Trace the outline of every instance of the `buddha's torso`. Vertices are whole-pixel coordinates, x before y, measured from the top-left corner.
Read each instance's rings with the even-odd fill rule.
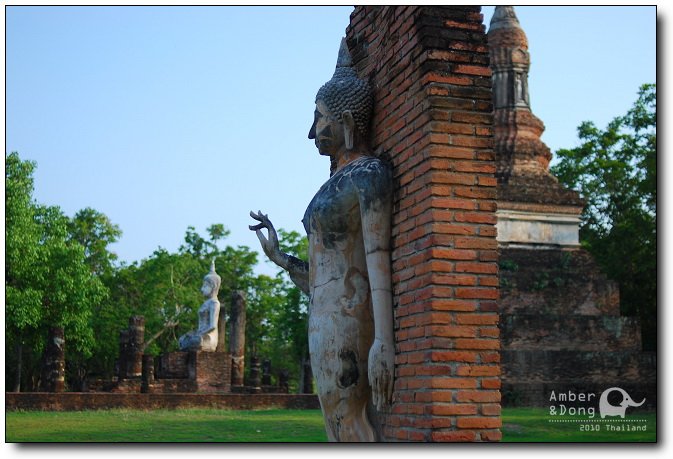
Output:
[[[361,223],[360,208],[362,188],[357,184],[367,180],[367,174],[376,173],[380,160],[369,157],[361,157],[350,163],[333,175],[319,190],[307,208],[303,221],[309,240],[309,274],[310,296],[309,321],[309,344],[312,368],[317,381],[321,403],[331,415],[326,417],[326,422],[334,424],[330,430],[343,439],[373,439],[374,434],[366,418],[365,409],[371,397],[367,374],[367,361],[374,334],[374,326],[371,308],[371,298]],[[360,432],[349,432],[349,426],[359,425]],[[346,422],[343,417],[364,417],[359,421],[350,420]]]

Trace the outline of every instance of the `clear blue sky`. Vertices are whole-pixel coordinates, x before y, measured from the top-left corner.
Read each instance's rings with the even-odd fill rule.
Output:
[[[17,151],[23,159],[36,160],[35,197],[38,202],[60,206],[68,216],[87,206],[107,214],[124,231],[121,240],[111,248],[127,263],[149,257],[158,246],[174,251],[182,242],[185,231],[190,224],[203,234],[211,223],[223,223],[232,231],[227,243],[259,249],[255,235],[248,230],[250,209],[267,212],[277,227],[304,232],[300,222],[309,200],[329,175],[329,159],[320,156],[307,135],[312,122],[314,96],[319,87],[332,76],[340,39],[349,21],[350,7],[7,7],[6,13],[6,152]],[[576,145],[576,128],[583,120],[593,120],[602,128],[611,118],[625,113],[635,99],[639,84],[656,81],[656,9],[652,7],[544,7],[516,7],[517,14],[529,40],[532,64],[529,78],[532,109],[547,126],[543,139],[552,150]],[[487,26],[494,7],[483,7]],[[261,272],[274,271],[262,261]]]

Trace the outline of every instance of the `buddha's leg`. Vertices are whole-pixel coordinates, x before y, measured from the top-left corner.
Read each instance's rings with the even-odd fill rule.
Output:
[[[309,341],[312,368],[317,384],[318,393],[324,417],[329,441],[356,442],[377,441],[377,436],[367,413],[367,405],[370,401],[371,393],[367,378],[367,355],[361,356],[366,349],[358,349],[357,342],[358,329],[352,321],[342,320],[332,314],[321,317],[311,316],[309,330]]]
[[[193,350],[199,350],[201,343],[201,337],[194,332],[190,332],[180,337],[179,342],[179,348],[184,351]]]

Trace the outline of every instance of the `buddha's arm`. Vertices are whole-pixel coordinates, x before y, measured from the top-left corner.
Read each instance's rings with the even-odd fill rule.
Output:
[[[220,306],[219,301],[215,300],[211,306],[208,311],[208,317],[209,319],[205,333],[209,333],[217,328],[217,324],[219,317],[219,312]]]
[[[257,225],[250,225],[249,229],[255,231],[258,238],[262,246],[264,253],[268,256],[270,260],[289,273],[291,279],[297,286],[301,290],[308,295],[309,293],[309,276],[308,263],[294,256],[285,253],[280,250],[277,234],[273,225],[266,215],[262,214],[260,210],[257,214],[250,212],[250,216],[261,223]],[[260,231],[265,227],[268,232],[268,238]]]
[[[373,395],[373,401],[379,410],[389,403],[392,397],[394,370],[393,304],[390,250],[391,234],[391,219],[392,205],[390,175],[381,170],[381,174],[359,187],[362,229],[371,294],[374,323],[374,342],[369,352],[368,373]]]
[[[308,263],[294,256],[281,252],[281,256],[283,260],[283,265],[276,263],[288,272],[291,279],[300,290],[309,296],[309,276]]]

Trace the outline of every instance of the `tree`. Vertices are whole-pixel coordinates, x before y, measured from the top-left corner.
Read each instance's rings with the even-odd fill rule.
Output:
[[[564,184],[578,191],[586,201],[580,229],[580,238],[584,247],[591,252],[606,274],[619,283],[622,314],[637,315],[641,319],[644,349],[656,349],[657,257],[656,173],[656,84],[647,84],[640,87],[636,102],[626,115],[614,118],[603,131],[590,122],[584,122],[577,128],[581,146],[571,149],[562,149],[555,153],[559,161],[552,169],[552,173]]]
[[[35,270],[42,272],[37,283],[42,293],[42,305],[43,315],[41,327],[44,333],[52,326],[63,327],[66,341],[66,370],[70,384],[80,388],[87,373],[85,362],[91,357],[95,342],[92,324],[93,312],[108,295],[108,291],[99,277],[92,272],[86,261],[85,248],[69,234],[70,221],[58,207],[49,207],[39,206],[36,216],[43,229],[43,238],[40,246],[43,257]]]
[[[118,226],[113,224],[106,215],[91,208],[86,208],[77,212],[68,225],[68,230],[71,237],[82,245],[85,251],[86,261],[94,274],[101,275],[111,275],[114,263],[117,259],[117,255],[109,251],[109,245],[117,241],[122,233]]]
[[[38,370],[36,357],[44,347],[47,330],[53,326],[63,326],[67,342],[66,351],[71,361],[89,357],[93,343],[93,333],[90,325],[93,307],[105,298],[106,290],[100,280],[93,275],[85,263],[85,249],[68,234],[69,220],[58,207],[38,205],[32,199],[34,162],[22,161],[16,152],[6,157],[6,309],[6,335],[7,349],[14,348],[15,353],[6,355],[6,365],[12,365],[15,371],[5,371],[14,376],[13,388],[20,391],[22,376],[35,387]]]
[[[31,269],[38,264],[39,255],[38,251],[41,231],[35,219],[35,207],[32,201],[33,183],[32,175],[36,166],[34,162],[22,161],[14,151],[6,157],[6,178],[5,182],[6,198],[5,229],[5,282],[6,304],[5,318],[6,330],[6,348],[8,353],[14,344],[14,354],[6,354],[6,363],[13,363],[14,372],[6,371],[6,376],[11,374],[14,378],[13,390],[19,392],[23,367],[24,345],[32,341],[30,336],[36,332],[42,319],[41,300],[41,293],[30,279],[37,274]]]
[[[289,278],[288,274],[280,268],[275,279],[277,283],[275,288],[274,301],[270,306],[271,310],[267,312],[270,321],[269,336],[271,347],[267,354],[274,362],[281,362],[288,368],[292,380],[296,379],[301,387],[303,381],[304,361],[309,361],[308,338],[308,298]],[[278,234],[280,249],[284,252],[304,260],[308,259],[308,240],[295,231],[288,232],[280,228]]]

